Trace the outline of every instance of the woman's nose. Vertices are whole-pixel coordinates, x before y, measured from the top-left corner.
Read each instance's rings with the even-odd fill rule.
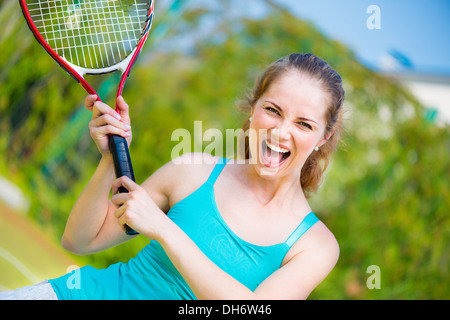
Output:
[[[289,132],[290,128],[288,123],[285,122],[287,121],[283,121],[279,123],[276,128],[272,130],[272,133],[277,140],[282,141],[288,140],[290,135]]]

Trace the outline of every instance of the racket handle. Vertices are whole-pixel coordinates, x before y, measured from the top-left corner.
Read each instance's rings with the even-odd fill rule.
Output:
[[[127,176],[135,182],[135,179],[130,156],[127,142],[125,138],[121,136],[115,135],[110,135],[109,140],[109,145],[110,149],[113,159],[115,172],[117,177]],[[125,230],[127,235],[135,235],[139,233],[132,229],[127,225],[125,225]],[[129,191],[125,188],[120,186],[119,191],[121,193],[126,193]]]

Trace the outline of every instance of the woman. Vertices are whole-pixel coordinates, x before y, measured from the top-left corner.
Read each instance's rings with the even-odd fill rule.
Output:
[[[108,134],[121,134],[131,143],[131,130],[127,104],[119,97],[120,116],[93,96],[86,97],[86,107],[93,112],[90,128],[91,135],[102,155],[100,162],[92,178],[73,207],[62,240],[63,247],[77,254],[88,254],[101,251],[131,239],[122,229],[125,224],[152,240],[138,255],[127,263],[118,263],[100,271],[89,266],[79,269],[80,286],[73,288],[68,285],[72,273],[49,281],[59,299],[306,299],[312,290],[323,280],[336,264],[339,254],[339,247],[332,233],[313,214],[307,200],[309,193],[316,190],[329,157],[338,143],[344,95],[341,78],[326,62],[311,54],[292,54],[271,64],[257,82],[252,94],[243,104],[251,114],[243,129],[252,131],[246,141],[246,164],[240,164],[203,154],[188,154],[163,166],[139,186],[125,176],[115,180],[112,161],[108,146]],[[123,185],[130,193],[116,193]],[[108,200],[111,184],[114,195]],[[194,161],[194,157],[202,157],[205,161]]]

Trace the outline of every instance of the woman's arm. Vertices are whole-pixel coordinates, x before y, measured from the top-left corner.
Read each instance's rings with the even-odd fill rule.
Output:
[[[111,108],[96,99],[96,95],[89,95],[85,101],[85,105],[92,113],[92,119],[89,125],[91,136],[96,144],[102,156],[96,171],[72,208],[62,239],[62,245],[68,250],[78,254],[86,254],[102,250],[132,238],[125,235],[115,220],[113,214],[116,209],[112,203],[108,200],[112,183],[115,179],[113,161],[109,149],[108,135],[113,133],[121,135],[131,142],[131,133],[128,112],[128,106],[120,96],[117,101],[120,111],[120,116]]]
[[[120,120],[116,118],[117,114],[108,106],[100,102],[96,102],[96,96],[87,96],[86,101],[86,106],[93,114],[90,124],[90,133],[102,156],[99,164],[93,176],[77,200],[71,211],[62,240],[62,245],[71,252],[78,254],[88,254],[98,252],[117,245],[133,238],[133,236],[126,235],[123,227],[118,222],[115,213],[118,208],[109,198],[111,187],[115,177],[112,157],[109,150],[108,135],[112,133],[125,136],[129,145],[131,141],[131,134],[130,121],[128,113],[128,106],[120,96],[117,101],[120,111]],[[169,210],[169,196],[173,188],[172,184],[176,176],[178,167],[169,162],[150,176],[142,185],[148,195],[159,208],[165,212]]]
[[[188,236],[174,224],[168,223],[158,241],[162,246],[166,253],[198,299],[229,300],[260,300],[289,299],[306,299],[311,292],[328,274],[333,268],[337,261],[339,250],[337,243],[332,234],[325,232],[316,239],[319,243],[297,254],[258,286],[253,292],[221,269],[208,259]]]
[[[113,190],[117,190],[121,185],[131,191],[127,194],[116,194],[112,199],[113,203],[119,207],[115,214],[121,224],[127,224],[134,229],[144,235],[159,242],[174,265],[183,277],[195,295],[199,299],[241,299],[245,300],[258,299],[305,299],[309,294],[327,275],[337,262],[339,251],[335,238],[322,223],[318,223],[309,230],[308,240],[302,237],[302,247],[292,248],[296,250],[291,259],[269,277],[253,292],[214,264],[180,228],[168,218],[148,196],[144,189],[125,176],[113,182]]]
[[[77,200],[70,213],[62,239],[62,244],[64,248],[76,254],[83,255],[98,252],[133,238],[125,234],[114,217],[114,212],[116,208],[108,199],[114,177],[113,160],[103,156],[93,176]]]
[[[221,269],[208,258],[203,253],[197,246],[178,226],[173,223],[168,222],[166,226],[161,233],[158,241],[164,249],[171,261],[183,277],[198,300],[245,300],[258,299],[257,295],[250,290],[234,278]]]

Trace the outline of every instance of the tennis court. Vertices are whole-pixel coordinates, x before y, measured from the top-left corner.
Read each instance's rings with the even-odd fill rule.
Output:
[[[52,238],[47,235],[33,222],[21,213],[16,212],[0,201],[0,291],[14,289],[42,281],[47,278],[56,277],[66,273],[67,268],[72,265],[77,265],[78,262],[61,248]]]

